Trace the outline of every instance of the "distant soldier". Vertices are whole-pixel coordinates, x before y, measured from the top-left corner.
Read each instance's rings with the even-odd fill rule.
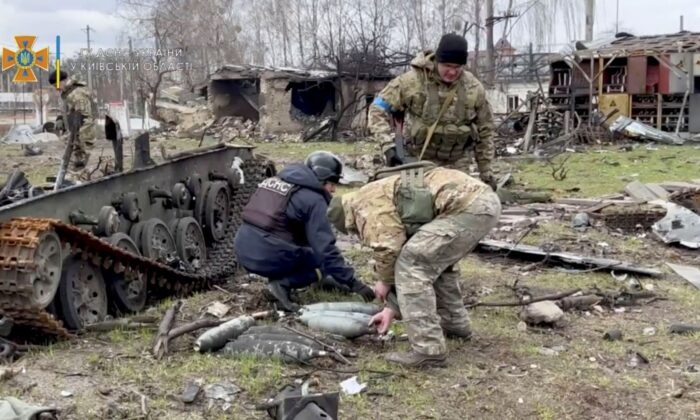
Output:
[[[487,100],[484,88],[474,75],[464,69],[467,59],[467,42],[461,35],[447,34],[441,38],[436,52],[427,51],[419,54],[411,62],[412,69],[392,80],[376,97],[369,110],[368,127],[372,135],[383,145],[394,142],[394,125],[398,125],[401,133],[400,144],[386,152],[388,160],[399,164],[417,160],[429,160],[441,166],[467,171],[469,167],[469,148],[473,149],[481,180],[496,189],[491,166],[495,151],[493,142],[494,130],[490,105]],[[400,156],[405,152],[406,158]]]
[[[58,78],[60,81],[60,92],[64,107],[65,114],[67,115],[76,110],[81,116],[82,121],[73,150],[74,155],[73,170],[79,170],[85,167],[89,158],[89,154],[86,148],[93,147],[96,133],[95,128],[96,111],[93,100],[85,84],[79,80],[77,75],[68,76],[64,71],[60,71]],[[55,70],[49,74],[49,82],[55,86],[57,76]],[[65,130],[70,130],[65,121],[62,121]]]
[[[412,366],[444,365],[446,358],[445,336],[466,339],[471,337],[468,316],[462,300],[457,263],[477,246],[478,242],[497,224],[502,209],[497,195],[485,184],[458,170],[442,168],[431,164],[420,168],[405,170],[399,175],[392,175],[366,185],[357,191],[333,198],[329,207],[329,219],[340,232],[357,234],[364,245],[374,249],[375,295],[387,303],[385,309],[373,317],[371,323],[378,325],[378,333],[385,333],[394,318],[403,318],[411,347],[411,352],[387,354],[386,359],[391,362]]]

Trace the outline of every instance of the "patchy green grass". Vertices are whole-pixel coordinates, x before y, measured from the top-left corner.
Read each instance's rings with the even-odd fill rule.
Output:
[[[560,163],[567,155],[569,158],[565,165],[569,173],[563,181],[555,181],[551,175],[551,167],[547,162],[537,161],[518,165],[514,174],[516,182],[530,188],[540,188],[553,189],[555,196],[594,197],[609,194],[623,192],[625,185],[634,180],[646,183],[668,181],[685,181],[699,177],[697,168],[700,164],[700,149],[695,146],[657,146],[659,150],[648,150],[641,143],[636,149],[628,152],[621,151],[616,146],[590,150],[585,153],[567,153],[554,158],[553,163]]]
[[[629,417],[640,418],[683,418],[697,406],[697,380],[687,368],[699,360],[700,334],[679,336],[667,334],[669,322],[699,323],[700,293],[681,280],[643,278],[668,300],[615,313],[593,314],[567,313],[568,325],[558,330],[517,330],[519,307],[481,308],[469,310],[475,337],[470,343],[448,340],[449,368],[424,371],[393,366],[382,358],[387,351],[404,351],[410,347],[405,340],[382,345],[374,342],[344,343],[360,354],[354,363],[360,382],[367,382],[370,394],[340,397],[340,418],[537,418],[541,419]],[[30,374],[23,375],[40,384],[31,391],[25,391],[26,382],[0,381],[0,393],[33,402],[55,401],[63,405],[75,404],[75,418],[106,418],[98,409],[112,399],[128,410],[110,418],[260,418],[264,414],[251,408],[277,389],[308,372],[324,391],[338,391],[338,383],[356,373],[317,371],[312,367],[287,365],[273,359],[250,357],[225,357],[191,352],[191,337],[181,337],[171,344],[170,354],[158,362],[149,355],[155,332],[146,329],[138,331],[117,330],[35,350],[24,356]],[[657,151],[647,151],[642,147],[629,153],[608,148],[606,153],[571,154],[567,180],[554,182],[545,163],[522,163],[515,179],[531,188],[553,188],[557,196],[574,194],[567,189],[580,188],[576,195],[592,196],[621,191],[627,181],[621,177],[647,182],[698,178],[695,168],[700,160],[700,152],[692,147],[662,147]],[[513,282],[539,293],[597,286],[612,291],[625,286],[606,273],[570,274],[547,266],[525,273],[514,270],[512,260],[484,259],[473,254],[460,263],[464,290],[474,293],[492,290],[475,298],[485,301],[514,301]],[[549,242],[567,245],[607,243],[619,254],[643,253],[645,241],[634,237],[613,237],[592,228],[584,233],[573,231],[566,221],[540,224],[522,242],[537,245]],[[259,143],[255,143],[258,151],[280,161],[300,160],[313,150],[328,150],[341,154],[373,152],[376,146],[368,143]],[[211,404],[200,394],[196,403],[185,407],[176,400],[188,381],[201,381],[204,385],[229,382],[241,388],[228,412],[221,411],[222,401]],[[187,298],[177,322],[196,318],[211,301],[228,297],[205,293]],[[343,254],[353,261],[360,277],[370,284],[370,252],[352,247]],[[311,290],[303,295],[304,302],[362,300],[357,296]],[[176,139],[167,141],[167,151],[196,148],[198,140]],[[631,351],[639,351],[649,358],[651,364],[633,369],[627,365]],[[604,330],[623,329],[623,341],[610,342],[601,339]],[[686,397],[674,400],[666,398],[671,383],[687,389]],[[159,317],[174,304],[175,298],[159,301],[152,315]],[[562,345],[566,350],[556,355],[542,355],[541,348]],[[148,396],[148,416],[142,415],[137,392]],[[96,394],[98,385],[115,389],[109,399]],[[56,397],[63,388],[77,391],[74,399]],[[52,369],[86,374],[84,378],[51,373]],[[391,326],[397,337],[405,332],[405,325],[398,321]],[[658,330],[654,336],[645,336],[642,329],[652,326]],[[157,142],[152,153],[156,160],[160,159]],[[328,360],[313,362],[318,367],[328,366]],[[81,379],[86,389],[72,388]],[[21,157],[19,146],[9,156]],[[354,190],[343,186],[337,194]],[[336,364],[335,369],[351,369]]]
[[[296,160],[303,160],[309,153],[319,150],[326,150],[341,155],[357,154],[378,153],[379,149],[378,145],[367,142],[356,142],[352,143],[342,142],[319,142],[297,143],[285,143],[259,142],[254,144],[258,153],[266,155],[273,159]]]

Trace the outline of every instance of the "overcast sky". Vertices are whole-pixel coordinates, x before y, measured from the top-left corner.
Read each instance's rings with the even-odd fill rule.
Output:
[[[43,0],[0,0],[0,46],[16,49],[13,35],[34,35],[38,37],[36,46],[42,48],[48,45],[53,54],[56,35],[60,35],[62,54],[72,55],[80,49],[86,47],[86,32],[84,28],[88,25],[95,30],[91,34],[92,48],[105,48],[124,47],[119,38],[124,23],[117,15],[116,5],[118,0],[62,0],[58,2]],[[627,30],[636,35],[666,33],[679,31],[679,17],[684,14],[685,30],[700,31],[700,0],[619,0],[620,30]],[[595,34],[615,29],[616,0],[598,0],[596,3]],[[563,45],[570,41],[566,35],[566,29],[562,23],[557,29],[556,45]],[[525,45],[527,40],[519,39],[511,42],[515,45]],[[583,35],[583,26],[578,33]],[[553,51],[559,49],[555,44]]]

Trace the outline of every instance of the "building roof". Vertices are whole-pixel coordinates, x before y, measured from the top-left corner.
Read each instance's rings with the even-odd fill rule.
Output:
[[[583,43],[577,43],[578,50],[573,53],[581,57],[599,56],[608,57],[613,55],[622,56],[647,55],[660,54],[679,53],[700,52],[700,32],[693,32],[683,31],[678,33],[644,36],[634,36],[627,34],[614,40],[595,47],[591,46],[587,46]]]
[[[287,79],[295,81],[317,80],[329,80],[338,77],[338,72],[327,70],[302,69],[287,67],[276,67],[252,65],[224,65],[212,74],[211,80],[255,79],[259,78],[270,79]],[[350,72],[340,74],[344,77],[358,77],[362,79],[389,79],[394,76],[388,75],[377,75],[357,74]]]

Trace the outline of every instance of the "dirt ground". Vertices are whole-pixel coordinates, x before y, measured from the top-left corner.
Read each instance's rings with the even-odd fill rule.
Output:
[[[518,307],[480,307],[469,310],[475,337],[468,343],[449,340],[448,368],[423,370],[406,369],[387,364],[381,356],[388,351],[407,348],[401,323],[394,323],[394,341],[381,341],[371,336],[342,344],[359,354],[348,367],[325,358],[315,360],[311,366],[285,364],[271,359],[225,357],[193,352],[194,333],[175,340],[166,358],[156,361],[150,353],[155,333],[150,329],[83,334],[71,340],[34,349],[11,365],[22,372],[0,381],[0,395],[15,396],[29,403],[59,407],[65,419],[107,418],[248,419],[268,418],[265,412],[254,409],[284,385],[309,379],[314,391],[339,391],[339,382],[356,375],[361,383],[367,383],[367,392],[353,396],[341,395],[339,418],[412,419],[515,418],[554,419],[582,418],[687,419],[700,417],[700,334],[682,335],[669,334],[668,327],[673,322],[700,323],[700,292],[666,268],[665,261],[699,266],[700,253],[662,244],[648,235],[624,235],[597,224],[582,233],[570,228],[570,214],[539,223],[521,242],[534,245],[556,245],[559,249],[591,255],[604,252],[606,256],[654,267],[665,272],[660,278],[639,277],[615,278],[607,271],[572,273],[559,267],[522,262],[491,254],[471,254],[460,263],[465,300],[514,301],[514,286],[528,288],[534,296],[576,288],[618,291],[633,284],[658,296],[634,306],[566,313],[566,324],[558,328],[519,328]],[[613,147],[572,154],[569,178],[557,185],[544,162],[499,161],[501,171],[513,172],[517,182],[548,188],[555,196],[616,193],[625,182],[618,178],[685,180],[698,173],[688,161],[700,162],[700,151],[693,147],[663,147],[655,153],[641,148],[624,153]],[[268,308],[261,292],[265,285],[257,279],[240,275],[218,289],[185,298],[177,324],[197,319],[209,303],[219,301],[231,305],[233,315]],[[24,157],[18,146],[0,146],[0,173],[16,167],[30,171],[29,178],[36,181],[54,172],[61,146],[53,143],[42,156]],[[262,143],[259,149],[281,163],[296,159],[315,149],[332,150],[342,154],[364,153],[373,148],[365,144],[312,143],[303,145]],[[179,398],[188,382],[206,385],[231,384],[240,389],[229,402],[210,399],[201,392],[193,404],[184,404]],[[339,245],[367,282],[370,254],[349,237],[339,237]],[[590,165],[604,158],[619,164],[605,166],[610,170],[600,182],[590,179]],[[306,301],[356,299],[312,290],[301,296]],[[523,231],[496,230],[490,237],[517,241]],[[174,300],[157,302],[144,312],[160,317]],[[181,139],[165,145],[165,151],[192,147],[194,142]],[[613,329],[622,330],[623,340],[605,341],[602,334]],[[668,156],[683,158],[684,164],[675,164]],[[593,183],[595,192],[585,191]],[[155,144],[154,158],[160,158]]]

